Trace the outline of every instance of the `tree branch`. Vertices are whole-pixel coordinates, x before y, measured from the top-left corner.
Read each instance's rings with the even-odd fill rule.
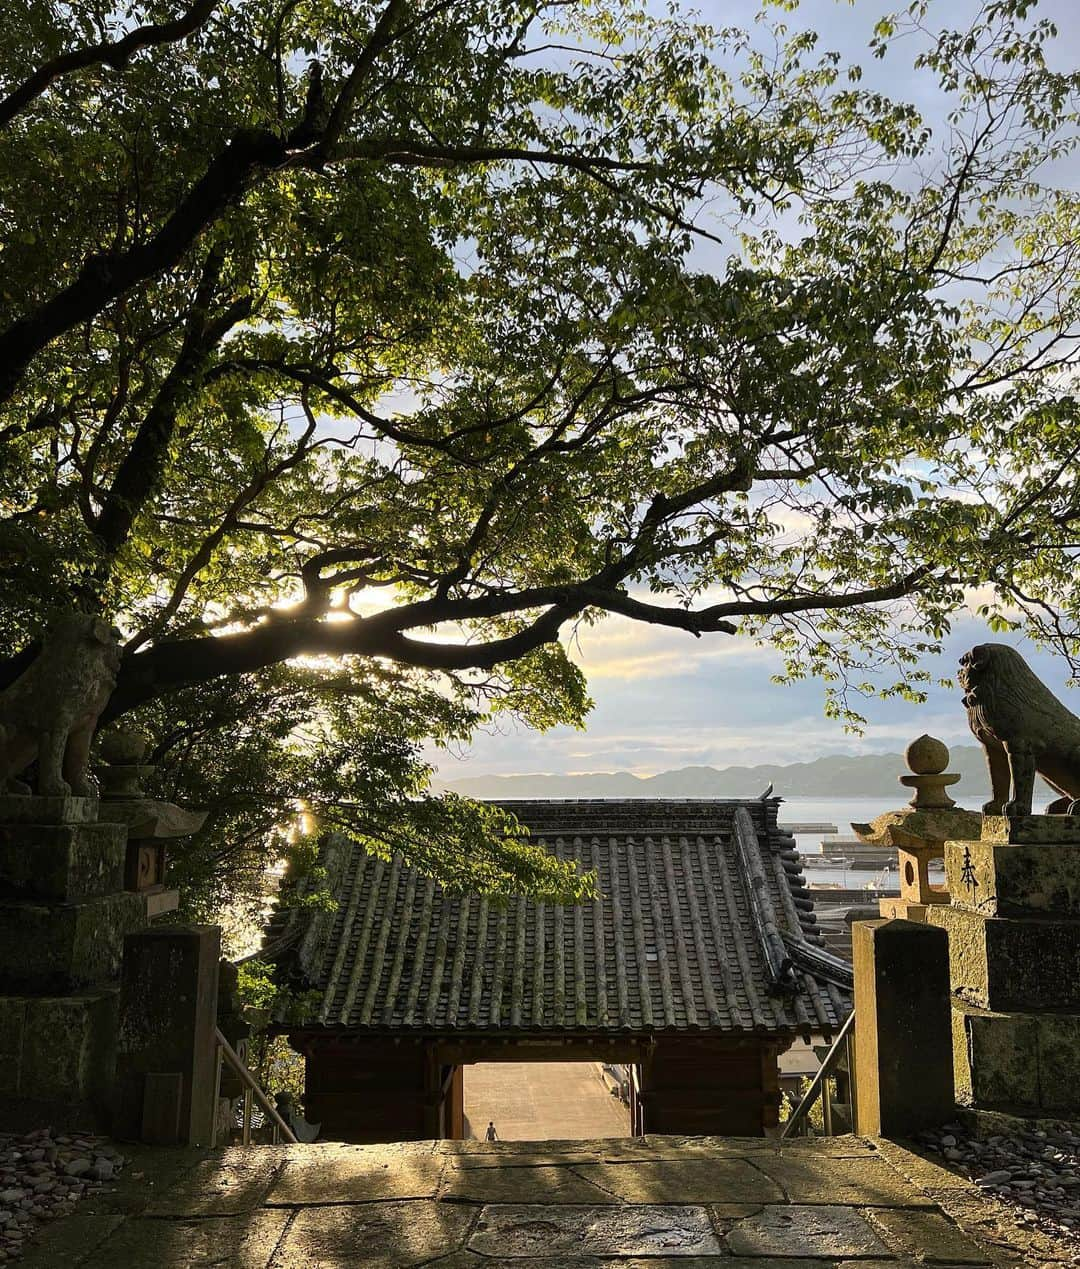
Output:
[[[345,127],[349,112],[362,83],[378,56],[391,43],[393,28],[405,7],[404,0],[389,0],[360,55],[357,59],[338,93],[321,137],[319,147],[321,159],[325,161],[338,141]]]
[[[361,655],[385,657],[403,665],[446,671],[486,669],[520,657],[557,638],[563,623],[583,610],[585,603],[553,605],[518,633],[473,645],[419,641],[404,634],[402,627],[424,628],[433,624],[427,601],[349,622],[309,620],[270,619],[250,630],[235,634],[166,641],[124,659],[104,722],[170,691],[224,675],[249,673],[304,655]],[[447,605],[453,609],[490,607],[484,600]],[[450,611],[443,621],[458,619]],[[402,614],[412,612],[412,620]]]
[[[714,609],[701,611],[650,604],[634,599],[623,590],[582,587],[581,594],[588,599],[589,606],[620,614],[642,622],[683,630],[698,636],[704,633],[716,633],[737,634],[737,625],[714,614]]]
[[[126,651],[133,652],[145,644],[165,627],[179,609],[190,587],[198,575],[212,560],[215,552],[231,531],[237,527],[241,512],[255,501],[267,486],[280,476],[303,461],[310,452],[309,443],[316,427],[315,419],[310,419],[308,427],[302,435],[292,453],[257,474],[236,496],[221,517],[216,527],[208,533],[181,572],[167,601],[151,622],[135,635],[126,645]]]
[[[304,607],[269,617],[259,625],[239,633],[164,641],[137,654],[125,656],[107,715],[111,719],[171,690],[224,675],[249,673],[301,656],[379,656],[404,665],[447,672],[492,668],[555,640],[564,622],[592,607],[699,635],[706,632],[737,633],[737,627],[727,618],[750,615],[780,615],[847,608],[900,598],[912,592],[931,573],[928,567],[913,571],[890,585],[835,595],[805,595],[786,599],[734,601],[700,610],[662,607],[633,599],[622,590],[595,578],[571,585],[532,588],[457,599],[429,599],[395,607],[367,618],[330,622],[301,614]],[[545,610],[514,635],[475,643],[436,642],[411,638],[407,631],[432,629],[442,625],[540,610]]]
[[[114,42],[104,42],[62,54],[41,66],[0,102],[0,128],[6,126],[15,116],[59,79],[95,65],[104,64],[117,71],[122,70],[135,53],[145,48],[181,41],[203,26],[217,6],[219,0],[196,0],[185,14],[174,21],[140,27]]]
[[[586,173],[607,172],[615,173],[658,174],[663,170],[656,162],[644,160],[620,160],[605,156],[510,146],[455,146],[427,143],[417,138],[391,138],[348,146],[340,150],[340,156],[366,160],[378,160],[402,166],[447,168],[502,161],[524,162],[568,168]]]
[[[254,302],[249,295],[236,300],[214,319],[210,319],[207,312],[224,264],[224,254],[215,250],[206,261],[179,356],[163,382],[117,472],[93,529],[108,554],[114,555],[127,539],[136,517],[157,486],[174,432],[179,411],[197,387],[201,370],[210,354],[227,332],[251,313]]]
[[[930,565],[912,571],[891,584],[833,595],[808,594],[781,599],[743,600],[714,605],[698,614],[702,618],[753,616],[779,616],[803,612],[835,610],[900,599],[914,592],[933,572]]]
[[[325,142],[331,137],[330,123],[320,132],[317,121],[306,108],[302,121],[285,138],[266,130],[242,129],[230,139],[151,239],[125,250],[103,253],[87,258],[74,281],[0,334],[0,405],[13,394],[32,358],[59,336],[99,314],[122,295],[147,279],[176,266],[203,231],[217,221],[257,173],[301,161],[308,167],[320,167],[326,160]],[[389,40],[388,29],[401,7],[402,0],[390,0],[356,64],[368,69]],[[321,93],[321,75],[315,74],[309,86],[309,96]]]

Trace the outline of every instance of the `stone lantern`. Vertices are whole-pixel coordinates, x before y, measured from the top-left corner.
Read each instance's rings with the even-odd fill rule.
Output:
[[[125,866],[125,889],[141,894],[145,903],[147,919],[151,919],[177,909],[179,897],[177,890],[166,888],[167,839],[189,836],[197,832],[205,821],[208,812],[188,810],[171,803],[147,797],[143,782],[153,774],[155,766],[146,762],[148,742],[135,732],[115,727],[99,736],[98,751],[103,761],[94,768],[101,788],[102,819],[125,824],[128,830]]]
[[[928,906],[950,903],[948,889],[931,883],[929,875],[931,864],[944,861],[945,841],[979,836],[982,815],[959,808],[946,790],[961,778],[958,774],[946,772],[950,753],[942,741],[925,734],[908,745],[905,755],[910,774],[898,776],[900,783],[914,791],[907,807],[880,815],[869,824],[851,824],[860,841],[894,850],[898,852],[900,897],[880,899],[881,917],[925,921]]]

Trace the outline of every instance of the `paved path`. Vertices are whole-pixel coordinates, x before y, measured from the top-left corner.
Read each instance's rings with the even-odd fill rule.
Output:
[[[630,1134],[629,1110],[617,1097],[613,1097],[599,1076],[599,1063],[526,1063],[492,1062],[464,1067],[464,1108],[474,1137],[483,1138],[488,1122],[493,1121],[501,1141],[620,1137]]]
[[[425,1142],[369,1147],[330,1145],[233,1148],[217,1155],[179,1150],[139,1150],[117,1189],[82,1203],[76,1214],[46,1229],[23,1269],[193,1269],[211,1265],[242,1269],[334,1269],[354,1265],[382,1269],[773,1269],[908,1269],[913,1266],[1048,1265],[1069,1260],[1047,1243],[1036,1244],[1026,1260],[986,1239],[996,1237],[993,1209],[966,1180],[894,1145],[850,1137],[780,1147],[766,1140],[650,1137],[612,1141],[523,1143]]]

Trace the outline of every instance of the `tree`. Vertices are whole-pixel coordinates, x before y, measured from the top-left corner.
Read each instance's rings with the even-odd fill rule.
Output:
[[[920,661],[976,586],[992,621],[1009,622],[1018,603],[1075,654],[1072,526],[1080,513],[1075,464],[1076,196],[1050,182],[1075,145],[1078,75],[1053,68],[1053,29],[1026,0],[990,0],[970,29],[933,33],[927,3],[878,26],[872,51],[888,57],[899,34],[952,112],[939,140],[913,108],[866,87],[806,32],[713,30],[677,13],[658,20],[627,0],[380,0],[200,0],[192,4],[11,1],[0,56],[0,438],[0,621],[17,675],[53,605],[73,602],[114,613],[126,642],[112,717],[133,712],[155,737],[165,777],[208,790],[247,760],[253,805],[282,810],[266,790],[286,770],[287,802],[345,806],[340,761],[356,737],[357,823],[382,841],[390,805],[409,849],[462,884],[584,893],[549,861],[490,841],[464,810],[414,799],[426,779],[419,742],[465,736],[491,708],[515,711],[537,726],[584,718],[588,692],[563,643],[576,625],[611,613],[701,634],[769,639],[785,653],[789,675],[823,675],[834,712],[850,718],[870,667],[892,666],[896,690],[920,692]],[[259,836],[259,814],[231,831]]]

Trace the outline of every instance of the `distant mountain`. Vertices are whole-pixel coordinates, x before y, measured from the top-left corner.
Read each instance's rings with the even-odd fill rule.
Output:
[[[692,766],[644,777],[622,772],[564,775],[534,774],[507,776],[480,776],[439,783],[438,787],[476,798],[615,798],[756,797],[771,783],[780,797],[895,797],[899,791],[898,776],[908,771],[901,753],[857,755],[830,755],[803,763],[724,767]],[[989,797],[988,778],[982,748],[973,745],[952,747],[949,770],[963,776],[954,792],[961,803],[974,809]]]

